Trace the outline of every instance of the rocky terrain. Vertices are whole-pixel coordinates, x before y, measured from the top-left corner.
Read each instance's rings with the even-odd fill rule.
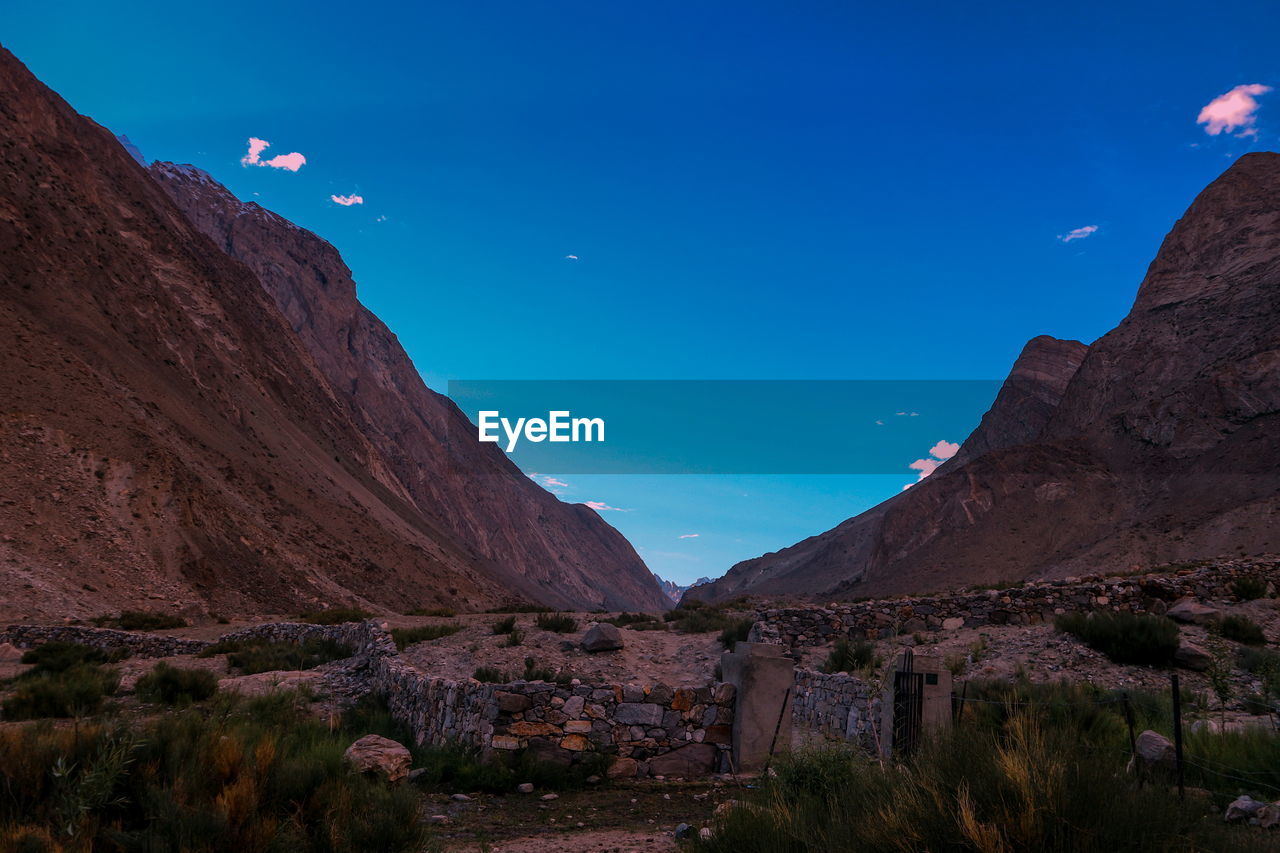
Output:
[[[109,132],[78,114],[0,49],[0,114],[6,127],[0,157],[0,359],[0,466],[6,485],[0,506],[0,620],[84,617],[140,604],[189,614],[278,612],[349,603],[386,611],[441,604],[465,608],[534,597],[575,606],[661,607],[662,593],[629,544],[587,507],[563,505],[524,478],[492,448],[467,447],[459,438],[462,415],[423,387],[391,334],[356,301],[349,274],[330,246],[268,212],[229,244],[209,239],[225,209],[199,214],[194,196],[180,208],[155,178]],[[211,183],[203,201],[239,206]],[[244,262],[255,245],[270,257],[255,267]]]
[[[1133,309],[1118,327],[1089,346],[1042,337],[1028,343],[988,414],[952,460],[914,487],[828,531],[791,547],[735,565],[723,578],[690,593],[711,602],[743,594],[863,597],[947,589],[974,583],[1133,570],[1171,561],[1275,552],[1280,546],[1275,518],[1280,499],[1280,474],[1274,464],[1280,429],[1280,155],[1270,153],[1247,154],[1200,194],[1165,240],[1139,289]]]

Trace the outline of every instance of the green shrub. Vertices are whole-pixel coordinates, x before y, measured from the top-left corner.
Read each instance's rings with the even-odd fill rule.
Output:
[[[177,668],[161,661],[152,671],[138,680],[135,690],[138,697],[145,701],[173,705],[183,705],[202,701],[214,695],[218,688],[217,678],[212,672],[203,669]]]
[[[1074,612],[1059,616],[1055,622],[1057,630],[1074,635],[1091,647],[1118,663],[1164,666],[1170,662],[1178,646],[1179,638],[1178,625],[1166,617],[1146,614],[1097,612],[1089,613]]]
[[[749,617],[736,620],[730,625],[723,629],[719,637],[719,641],[723,648],[732,651],[738,642],[746,642],[755,620]]]
[[[631,627],[638,630],[649,630],[662,627],[659,619],[654,615],[643,613],[634,613],[624,612],[616,616],[597,620],[621,627]]]
[[[219,654],[227,654],[229,665],[247,675],[264,672],[291,671],[310,669],[325,663],[350,657],[354,652],[350,647],[339,642],[323,638],[310,638],[300,643],[274,642],[258,639],[217,643],[201,652],[199,657],[209,657]]]
[[[447,607],[436,607],[434,608],[418,608],[406,612],[405,615],[409,616],[426,617],[451,618],[455,617],[458,613],[455,609]]]
[[[519,614],[530,613],[546,613],[551,612],[551,608],[542,605],[526,603],[514,603],[488,609],[484,612],[491,614],[500,614],[515,613]]]
[[[1231,586],[1232,593],[1241,600],[1249,601],[1265,597],[1267,590],[1267,581],[1261,577],[1250,576],[1235,580]]]
[[[828,673],[847,672],[853,672],[879,665],[879,659],[875,656],[873,644],[862,639],[851,643],[848,639],[843,638],[836,641],[832,651],[826,659],[821,670]]]
[[[523,681],[539,681],[552,682],[562,685],[567,685],[573,680],[574,675],[566,670],[555,670],[549,667],[539,666],[533,656],[525,657],[524,670],[520,677]]]
[[[576,619],[565,614],[557,613],[552,614],[544,613],[536,617],[535,624],[539,629],[559,633],[571,633],[576,631],[578,627]]]
[[[78,717],[96,713],[106,697],[115,693],[119,683],[119,675],[114,671],[92,663],[79,663],[57,672],[32,672],[18,680],[16,690],[1,706],[5,720]]]
[[[417,643],[439,639],[456,633],[462,630],[462,625],[454,623],[430,625],[413,628],[398,628],[390,630],[392,637],[398,649],[402,650],[409,645]]]
[[[22,663],[35,666],[27,674],[63,672],[79,664],[98,664],[123,659],[123,654],[114,650],[111,655],[102,650],[81,644],[61,641],[50,641],[25,652],[21,659]]]
[[[484,683],[504,684],[509,683],[512,679],[495,667],[489,666],[481,666],[476,669],[473,674],[473,678],[477,681]]]
[[[1215,623],[1216,630],[1223,638],[1248,645],[1259,646],[1266,644],[1266,640],[1260,626],[1247,617],[1236,615],[1227,615]]]
[[[525,637],[524,632],[518,629],[514,629],[506,635],[506,639],[499,646],[505,648],[517,647],[521,645]]]
[[[187,627],[187,621],[175,615],[155,612],[126,610],[121,612],[118,616],[105,615],[97,617],[92,620],[94,624],[100,627],[109,627],[129,631],[151,631]]]
[[[335,607],[322,610],[303,613],[299,617],[300,621],[318,625],[333,625],[363,621],[373,616],[370,612],[354,607]]]
[[[516,616],[510,616],[491,625],[493,634],[497,635],[510,634],[516,630]]]

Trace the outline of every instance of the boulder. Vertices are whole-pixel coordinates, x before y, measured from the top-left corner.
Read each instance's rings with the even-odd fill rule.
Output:
[[[1255,815],[1258,820],[1261,827],[1265,829],[1270,829],[1280,825],[1280,802],[1276,802],[1262,807]]]
[[[624,702],[617,705],[614,714],[614,722],[620,725],[639,726],[658,726],[662,724],[664,707],[650,703],[640,703]]]
[[[408,777],[411,760],[410,752],[405,746],[393,740],[377,735],[367,735],[355,741],[344,753],[344,757],[356,773],[371,773],[383,776],[390,782],[397,783]]]
[[[1252,799],[1247,795],[1242,795],[1228,805],[1224,814],[1224,820],[1229,822],[1242,821],[1247,821],[1258,816],[1260,812],[1267,804]]]
[[[624,644],[621,632],[617,626],[609,623],[598,623],[589,629],[585,634],[582,640],[582,646],[585,651],[592,653],[618,650],[622,649]]]
[[[1167,612],[1168,617],[1185,624],[1206,625],[1218,619],[1220,613],[1215,608],[1205,605],[1190,597],[1184,597],[1174,603]]]
[[[1174,654],[1173,659],[1175,665],[1194,671],[1205,671],[1213,664],[1213,656],[1198,646],[1188,642],[1181,642]]]
[[[606,772],[607,777],[611,779],[624,778],[630,778],[636,776],[639,768],[639,764],[635,759],[622,757],[618,757],[613,760]]]
[[[1163,768],[1169,768],[1174,766],[1176,762],[1176,754],[1174,746],[1169,739],[1151,730],[1144,730],[1136,739],[1136,749],[1134,759],[1138,769]]]
[[[717,750],[715,746],[704,743],[692,743],[650,759],[650,772],[654,775],[681,777],[688,779],[701,777],[713,772],[715,768]]]

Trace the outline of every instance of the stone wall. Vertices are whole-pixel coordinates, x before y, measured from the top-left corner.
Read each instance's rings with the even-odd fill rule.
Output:
[[[823,645],[839,637],[872,639],[904,633],[1006,624],[1034,625],[1052,621],[1055,615],[1075,610],[1103,610],[1164,613],[1170,603],[1187,595],[1199,599],[1235,599],[1231,584],[1245,577],[1258,577],[1280,589],[1280,560],[1239,560],[1142,575],[1032,582],[1008,589],[921,597],[907,597],[836,605],[826,608],[767,609],[758,612],[751,641],[780,643],[789,647]]]
[[[78,626],[23,626],[13,625],[0,632],[0,643],[10,643],[18,649],[28,649],[46,642],[54,641],[75,643],[103,650],[125,649],[131,656],[144,657],[166,657],[177,655],[198,653],[208,646],[207,642],[153,634],[129,632],[119,630]]]
[[[829,674],[797,668],[792,703],[792,722],[793,744],[798,746],[831,740],[850,741],[872,752],[879,752],[882,703],[881,688],[860,678],[843,673]]]

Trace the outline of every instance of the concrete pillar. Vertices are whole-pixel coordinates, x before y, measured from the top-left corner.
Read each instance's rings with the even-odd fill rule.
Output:
[[[775,644],[738,642],[734,651],[724,653],[721,660],[722,678],[736,687],[732,754],[735,768],[739,771],[759,770],[767,763],[772,749],[779,752],[790,747],[792,722],[791,704],[795,668],[792,660],[784,655],[785,647]]]

